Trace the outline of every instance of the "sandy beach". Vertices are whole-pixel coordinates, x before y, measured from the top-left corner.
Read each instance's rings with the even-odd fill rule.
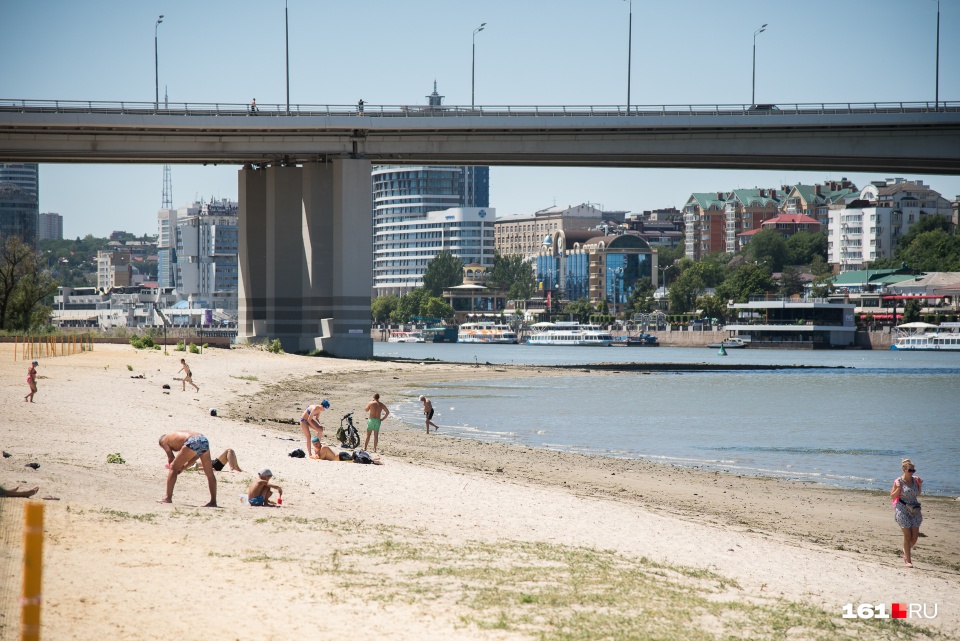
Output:
[[[388,639],[480,639],[775,638],[808,639],[960,638],[960,500],[927,495],[914,569],[905,569],[898,552],[901,539],[885,488],[863,491],[485,443],[423,433],[423,425],[385,420],[380,440],[381,467],[292,458],[286,453],[304,443],[294,419],[306,405],[327,397],[332,404],[325,441],[330,443],[342,413],[361,410],[375,391],[389,407],[419,385],[476,378],[555,375],[547,368],[355,361],[272,354],[253,348],[209,349],[197,355],[105,345],[75,356],[40,359],[37,402],[24,404],[26,363],[14,360],[14,346],[0,343],[3,413],[0,425],[0,484],[41,487],[34,499],[45,504],[43,634],[46,639],[130,638],[333,639],[372,635]],[[159,435],[183,428],[207,435],[214,456],[228,446],[236,450],[243,472],[218,472],[218,509],[201,508],[210,499],[204,474],[187,471],[178,479],[172,505],[159,504],[166,476]],[[0,638],[17,638],[23,499],[0,499]],[[931,619],[843,619],[844,605],[924,603]],[[284,491],[282,508],[251,508],[240,501],[257,469],[270,467]],[[177,374],[184,356],[201,391],[183,391]],[[121,453],[124,464],[106,463],[110,453]],[[585,379],[613,374],[589,371]]]

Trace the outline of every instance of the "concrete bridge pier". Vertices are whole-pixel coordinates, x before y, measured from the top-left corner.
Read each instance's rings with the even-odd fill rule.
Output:
[[[273,166],[256,170],[246,165],[239,173],[239,338],[248,340],[279,339],[285,351],[298,352],[321,349],[341,358],[370,358],[374,352],[370,335],[370,303],[372,272],[371,162],[357,159],[336,159],[325,163],[307,163],[299,167]]]

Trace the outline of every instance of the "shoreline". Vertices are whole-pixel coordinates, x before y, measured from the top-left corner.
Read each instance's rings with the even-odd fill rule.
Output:
[[[703,471],[649,462],[572,454],[423,433],[422,429],[388,418],[380,437],[382,467],[291,459],[286,452],[303,444],[299,426],[272,420],[294,418],[304,405],[328,398],[332,405],[328,431],[346,411],[360,411],[375,390],[389,406],[411,389],[447,379],[569,375],[562,369],[359,361],[272,354],[249,347],[185,355],[201,392],[181,392],[178,353],[98,345],[94,352],[41,360],[37,403],[6,404],[12,418],[0,423],[0,444],[12,457],[0,459],[0,483],[39,485],[45,508],[44,634],[50,638],[96,639],[111,636],[149,640],[194,634],[195,621],[171,616],[187,599],[205,615],[204,627],[228,629],[239,638],[337,637],[348,620],[375,634],[401,639],[523,639],[541,636],[549,618],[584,610],[578,596],[554,601],[549,590],[576,583],[572,575],[598,577],[602,610],[627,626],[648,603],[678,630],[721,636],[741,610],[717,613],[718,604],[754,604],[766,622],[756,636],[767,636],[785,607],[816,623],[792,619],[789,626],[804,639],[821,626],[838,626],[841,638],[895,638],[900,627],[859,628],[840,617],[843,604],[911,601],[941,604],[938,620],[913,624],[955,637],[960,631],[960,564],[960,502],[930,496],[913,570],[906,570],[896,553],[900,536],[885,492],[836,490],[806,483]],[[157,436],[186,427],[206,434],[215,453],[234,447],[244,472],[217,474],[219,510],[201,508],[209,498],[203,473],[184,473],[177,482],[173,505],[158,505],[166,475]],[[0,638],[17,628],[22,499],[1,499],[0,508],[0,570]],[[699,614],[670,618],[656,591],[618,592],[622,576],[602,573],[609,562],[660,587],[676,582],[682,588],[673,603]],[[281,509],[242,507],[237,499],[261,467],[269,467],[285,490]],[[27,387],[9,348],[0,344],[0,384],[6,397],[18,401]],[[251,603],[251,586],[270,585],[270,604]],[[491,605],[470,595],[504,593],[513,599]],[[557,560],[578,558],[586,565],[563,574]],[[586,621],[583,638],[609,638]],[[199,591],[183,580],[199,571],[204,584]],[[317,605],[337,608],[336,617],[316,616]],[[122,453],[125,464],[104,463],[109,453]],[[690,593],[708,600],[711,607],[688,602]],[[65,417],[51,422],[51,410]]]

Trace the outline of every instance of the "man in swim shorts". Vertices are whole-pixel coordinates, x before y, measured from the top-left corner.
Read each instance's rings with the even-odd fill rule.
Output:
[[[182,368],[177,372],[184,371],[184,376],[182,380],[182,391],[185,391],[185,387],[188,382],[194,387],[197,392],[199,392],[199,388],[192,380],[192,372],[188,365],[186,364],[185,359],[181,359]]]
[[[313,429],[317,434],[318,439],[322,438],[323,432],[323,426],[318,422],[318,417],[321,412],[325,411],[330,407],[330,403],[325,399],[319,404],[311,405],[306,408],[300,418],[299,423],[306,440],[306,445],[305,452],[313,458],[317,458],[312,453],[313,451],[310,430]]]
[[[272,490],[276,490],[280,499],[282,500],[282,488],[269,482],[272,478],[272,473],[270,469],[264,468],[258,473],[259,479],[252,482],[248,489],[248,502],[250,506],[275,506],[278,504],[269,500],[272,494]]]
[[[168,459],[167,467],[169,471],[166,483],[166,494],[160,503],[172,503],[172,496],[177,477],[187,466],[199,459],[200,464],[207,478],[211,500],[204,507],[217,507],[216,497],[217,485],[209,450],[209,443],[206,437],[196,432],[186,431],[179,431],[162,435],[159,440],[159,444],[166,454]]]
[[[432,424],[436,432],[440,427],[431,421],[434,415],[434,410],[431,400],[422,395],[418,398],[423,404],[423,412],[425,416],[426,431],[429,435],[429,430]]]
[[[364,411],[368,414],[366,437],[363,449],[367,451],[371,435],[373,433],[374,440],[373,453],[377,452],[379,432],[382,421],[386,419],[390,414],[389,410],[384,404],[379,401],[379,393],[374,393],[372,401],[367,404]]]

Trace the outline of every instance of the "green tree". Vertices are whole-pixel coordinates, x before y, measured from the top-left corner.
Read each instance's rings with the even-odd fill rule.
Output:
[[[669,289],[669,296],[670,310],[677,315],[691,312],[695,309],[697,300],[704,292],[707,287],[699,270],[695,265],[684,271],[674,280]]]
[[[461,259],[453,256],[449,251],[443,250],[436,255],[428,264],[423,279],[424,287],[431,295],[440,297],[444,288],[453,287],[463,283],[463,263]]]
[[[802,294],[804,290],[804,285],[799,271],[793,267],[785,267],[781,275],[780,286],[780,294],[785,297],[789,297],[796,294]]]
[[[897,247],[897,252],[907,247],[920,235],[928,232],[940,230],[949,234],[952,230],[950,221],[945,217],[937,215],[929,215],[927,216],[921,216],[917,222],[911,225],[908,232],[900,238]]]
[[[454,317],[455,313],[453,307],[443,299],[438,297],[429,297],[422,303],[420,316],[448,320]]]
[[[902,320],[903,323],[907,323],[918,322],[921,317],[921,307],[919,301],[915,299],[911,299],[906,302],[904,309]]]
[[[707,294],[699,297],[696,302],[697,308],[701,310],[704,317],[708,318],[717,319],[722,322],[726,319],[728,312],[727,301],[719,296]]]
[[[745,263],[738,268],[722,285],[717,288],[717,295],[725,299],[741,303],[748,302],[751,296],[759,296],[774,291],[774,287],[769,271],[762,266],[751,263]]]
[[[576,321],[583,323],[587,322],[589,318],[595,311],[593,306],[586,297],[584,297],[576,301],[572,301],[565,306],[563,312],[567,314],[571,314]]]
[[[609,315],[609,305],[605,299],[599,299],[596,305],[596,311],[598,314]]]
[[[819,256],[814,256],[810,263],[810,267],[811,273],[815,276],[820,276],[826,274],[831,274],[832,270],[826,258],[818,255]]]
[[[639,314],[652,312],[654,307],[654,300],[653,295],[655,291],[650,278],[642,277],[636,281],[627,301],[627,309],[630,314]]]
[[[811,296],[815,298],[825,298],[834,291],[833,276],[831,273],[827,272],[828,273],[823,273],[815,277],[811,284]]]
[[[519,255],[503,256],[495,252],[492,267],[488,275],[486,284],[506,290],[508,298],[512,300],[526,300],[532,296],[536,287],[536,280],[530,263]]]
[[[744,250],[749,261],[753,261],[766,266],[770,272],[776,272],[782,269],[787,256],[786,242],[780,233],[772,229],[766,229],[756,233]]]
[[[815,233],[801,231],[794,234],[785,241],[786,255],[786,265],[809,265],[816,257],[820,257],[825,260],[827,256],[828,242],[826,229]]]
[[[396,309],[399,304],[399,298],[394,295],[385,295],[375,298],[371,303],[371,316],[374,323],[384,323],[388,321],[392,313]]]
[[[47,323],[49,319],[50,308],[41,303],[56,291],[57,284],[45,268],[43,256],[29,244],[23,242],[19,236],[8,236],[0,246],[0,329],[11,330],[26,330]]]
[[[944,271],[960,271],[960,238],[954,235],[949,234],[941,229],[937,229],[921,233],[913,238],[912,243],[897,251],[897,258],[911,268],[925,272]]]
[[[410,322],[412,317],[417,316],[423,316],[421,310],[424,306],[425,301],[430,297],[428,291],[422,288],[418,288],[400,297],[397,306],[390,315],[390,321],[401,324]]]

